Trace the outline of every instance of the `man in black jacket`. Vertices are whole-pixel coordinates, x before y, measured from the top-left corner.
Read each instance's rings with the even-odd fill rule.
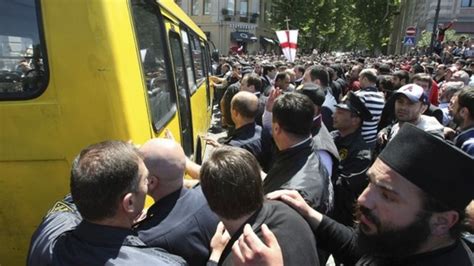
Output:
[[[71,190],[72,198],[68,196],[54,205],[32,237],[28,259],[28,265],[165,265],[184,265],[185,261],[159,248],[148,248],[137,236],[132,230],[132,225],[137,216],[142,212],[147,191],[148,171],[136,149],[130,144],[118,141],[107,141],[86,147],[74,160],[71,173]]]
[[[264,192],[267,193],[280,189],[295,189],[301,192],[312,207],[317,209],[322,212],[326,213],[332,208],[333,200],[333,190],[330,178],[312,142],[311,130],[313,122],[314,110],[314,106],[311,100],[305,95],[298,93],[287,93],[278,97],[275,102],[272,109],[272,135],[278,150],[274,161],[263,183]]]
[[[462,231],[466,207],[473,197],[474,174],[474,159],[456,147],[407,123],[383,151],[368,172],[370,183],[358,199],[358,225],[355,230],[338,223],[310,208],[296,191],[279,191],[267,196],[271,199],[281,199],[298,210],[309,222],[318,241],[318,246],[329,251],[345,264],[370,265],[473,265],[474,261],[471,253],[460,237]],[[426,156],[433,153],[437,156]]]
[[[138,223],[135,228],[141,240],[149,246],[162,248],[166,250],[172,250],[174,254],[181,256],[191,265],[205,265],[210,255],[209,249],[210,241],[219,221],[217,216],[211,211],[203,194],[200,186],[190,189],[183,187],[183,180],[186,163],[186,156],[181,146],[173,140],[156,138],[148,141],[139,148],[143,156],[145,164],[149,172],[148,193],[155,202],[147,211],[146,218]]]
[[[260,173],[260,168],[254,157],[247,150],[226,146],[215,150],[211,156],[201,167],[200,174],[202,189],[211,209],[218,215],[231,238],[223,250],[214,249],[211,256],[211,260],[220,265],[233,265],[231,249],[234,243],[243,233],[245,224],[249,224],[261,236],[261,227],[264,223],[273,231],[280,245],[285,265],[319,265],[315,240],[312,236],[310,227],[296,211],[281,202],[264,200],[262,184]],[[218,229],[215,238],[220,234],[226,235],[222,229]],[[223,255],[215,255],[221,253]]]

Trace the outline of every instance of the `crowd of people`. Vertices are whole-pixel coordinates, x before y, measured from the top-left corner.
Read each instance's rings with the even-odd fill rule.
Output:
[[[188,160],[180,145],[171,138],[150,140],[139,147],[123,141],[106,141],[84,148],[73,162],[71,173],[71,193],[52,207],[32,237],[27,265],[101,265],[105,264],[212,265],[325,265],[331,255],[336,264],[351,265],[473,265],[474,197],[474,58],[457,58],[393,56],[365,58],[348,55],[315,54],[298,57],[292,64],[277,56],[222,56],[215,65],[216,75],[211,77],[222,120],[211,130],[227,132],[222,139],[207,139],[208,144],[217,147],[202,166]],[[183,185],[185,174],[200,182],[192,188]],[[150,208],[143,210],[146,194],[155,200]]]

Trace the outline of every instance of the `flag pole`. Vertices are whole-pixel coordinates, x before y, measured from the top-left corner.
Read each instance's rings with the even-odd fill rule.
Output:
[[[289,19],[286,15],[286,19],[284,20],[286,23],[287,27],[287,31],[286,34],[287,32],[288,43],[290,43],[289,25],[289,21],[291,21],[291,19]],[[289,58],[290,60],[288,61],[292,62],[291,49],[290,47],[288,51],[289,53]]]

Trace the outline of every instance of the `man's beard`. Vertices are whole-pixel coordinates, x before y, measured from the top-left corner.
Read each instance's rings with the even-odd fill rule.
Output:
[[[360,214],[362,214],[377,227],[377,232],[371,235],[365,234],[361,228],[362,224],[356,224],[356,242],[361,255],[365,255],[390,258],[402,258],[408,256],[417,252],[421,246],[428,238],[431,233],[429,222],[431,214],[422,210],[416,215],[416,220],[407,226],[398,228],[391,226],[392,227],[383,226],[378,218],[372,214],[370,210],[362,206],[358,206],[356,213],[356,217],[360,217]]]

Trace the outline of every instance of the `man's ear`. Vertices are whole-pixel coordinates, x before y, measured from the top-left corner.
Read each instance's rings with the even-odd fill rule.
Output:
[[[464,118],[466,118],[468,114],[469,111],[468,111],[467,107],[462,107],[460,111],[461,116]]]
[[[133,194],[130,192],[126,194],[125,195],[122,199],[121,204],[122,209],[127,213],[133,213],[135,208],[134,203],[135,198]]]
[[[159,182],[159,178],[153,175],[150,175],[148,178],[148,191],[152,191],[158,187]]]
[[[459,215],[456,211],[452,210],[450,211],[434,213],[430,219],[430,222],[431,234],[437,236],[442,236],[448,234],[449,234],[449,230],[457,223],[459,219]]]
[[[282,130],[278,123],[279,122],[272,122],[272,134],[279,134],[281,131]]]

